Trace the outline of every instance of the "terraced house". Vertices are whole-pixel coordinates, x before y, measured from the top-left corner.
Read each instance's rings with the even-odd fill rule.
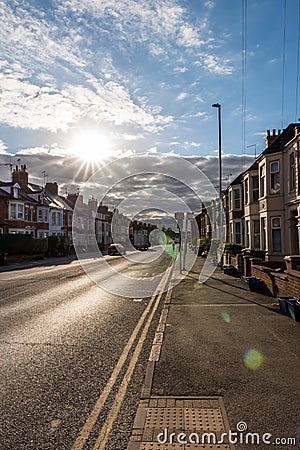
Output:
[[[254,163],[231,183],[223,194],[223,203],[228,217],[227,230],[227,241],[241,244],[250,251],[264,251],[266,261],[283,261],[287,255],[300,255],[299,245],[300,235],[300,172],[299,168],[300,123],[293,123],[283,130],[267,131],[265,150],[257,157]]]
[[[31,234],[33,238],[44,238],[50,236],[66,236],[73,245],[73,234],[76,235],[77,245],[85,249],[93,246],[96,240],[100,250],[104,250],[113,242],[125,243],[126,229],[129,228],[130,220],[116,209],[111,211],[92,196],[85,204],[83,196],[79,193],[69,193],[65,196],[59,195],[59,185],[55,182],[47,182],[44,187],[29,182],[26,164],[13,168],[10,181],[0,181],[0,233],[7,234]],[[138,226],[145,230],[149,233],[148,225],[140,222],[136,222]],[[112,222],[114,227],[112,234]],[[77,205],[75,214],[75,205]]]

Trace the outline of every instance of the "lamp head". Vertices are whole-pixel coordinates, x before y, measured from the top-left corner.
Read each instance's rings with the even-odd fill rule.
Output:
[[[212,103],[212,107],[219,108],[222,106],[218,103],[214,103],[213,105]]]

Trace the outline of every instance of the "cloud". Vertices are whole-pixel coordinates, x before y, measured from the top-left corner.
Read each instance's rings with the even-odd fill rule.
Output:
[[[2,74],[0,80],[0,88],[3,94],[0,111],[3,123],[16,128],[40,129],[52,132],[66,131],[72,126],[86,117],[96,120],[103,121],[117,125],[130,124],[152,132],[157,132],[172,121],[172,116],[163,117],[159,112],[159,106],[142,105],[134,101],[123,77],[115,68],[110,54],[101,55],[100,72],[97,77],[92,73],[91,63],[95,63],[95,49],[93,45],[98,38],[87,22],[79,15],[85,12],[94,12],[105,21],[117,21],[125,26],[125,16],[130,22],[131,26],[136,28],[136,18],[140,17],[142,21],[140,39],[145,31],[150,32],[149,19],[156,28],[163,35],[171,30],[175,31],[183,10],[169,2],[162,6],[155,0],[151,6],[146,2],[142,5],[131,1],[121,2],[113,1],[107,2],[75,1],[57,1],[55,12],[45,14],[27,3],[14,10],[13,5],[5,4],[0,7],[0,11],[4,19],[2,31],[3,42],[1,49],[4,57],[1,63]],[[65,11],[71,12],[66,25]],[[115,33],[115,39],[121,38],[122,33]],[[84,39],[84,53],[81,45]],[[132,41],[132,36],[128,37],[128,42]],[[90,17],[91,24],[95,18]]]
[[[76,192],[78,187],[82,187],[96,171],[97,167],[102,167],[95,178],[88,185],[89,193],[96,195],[99,190],[104,191],[114,183],[114,179],[118,179],[118,169],[115,170],[113,179],[108,162],[92,166],[81,166],[79,159],[73,156],[63,154],[63,149],[51,147],[49,152],[47,147],[24,149],[18,154],[22,163],[27,165],[30,181],[43,185],[43,170],[47,171],[49,181],[57,181],[62,193],[65,187],[70,192]],[[192,191],[181,182],[182,178],[180,158],[169,159],[173,152],[161,155],[166,159],[177,175],[177,181],[161,175],[162,166],[155,159],[151,168],[152,173],[148,175],[144,173],[143,159],[135,156],[126,160],[120,158],[120,174],[128,173],[129,178],[126,182],[117,184],[108,200],[112,204],[139,190],[153,188],[169,190],[195,207],[197,201]],[[199,156],[195,155],[183,158],[195,165],[206,175],[214,186],[218,186],[218,156]],[[239,174],[243,168],[249,167],[253,161],[253,157],[228,154],[224,154],[222,159],[224,176],[231,173],[233,178]],[[194,179],[190,179],[188,185],[198,189],[199,181],[198,176]],[[155,158],[159,156],[156,146],[148,150],[149,158],[152,154]],[[141,170],[142,176],[129,177],[133,170]],[[8,170],[1,171],[2,180],[8,180]],[[199,144],[191,142],[195,148]]]
[[[203,144],[199,143],[193,141],[189,142],[190,141],[185,141],[184,144],[187,147],[199,147]]]
[[[205,2],[204,5],[205,7],[209,9],[213,9],[215,5],[215,2],[210,0],[209,0]]]
[[[208,71],[215,74],[220,75],[231,75],[233,72],[234,68],[231,64],[231,63],[230,59],[226,58],[222,58],[212,54],[201,54],[199,60],[195,61],[194,65],[199,65],[203,67]]]
[[[158,152],[158,151],[157,147],[152,147],[148,149],[147,152],[147,153],[151,154],[154,154]]]
[[[205,43],[205,41],[201,40],[199,35],[199,31],[193,27],[187,24],[180,26],[179,36],[177,40],[178,44],[187,47],[199,47]]]
[[[186,67],[176,67],[172,70],[176,73],[184,73],[188,71],[188,68]]]
[[[183,115],[183,117],[188,118],[202,118],[203,122],[204,121],[208,120],[207,112],[199,111],[198,111],[194,113],[188,113]]]
[[[185,92],[182,92],[177,96],[177,100],[183,100],[189,95]]]
[[[0,141],[0,154],[2,155],[6,155],[8,154],[6,150],[7,150],[7,147],[5,143],[1,140]]]

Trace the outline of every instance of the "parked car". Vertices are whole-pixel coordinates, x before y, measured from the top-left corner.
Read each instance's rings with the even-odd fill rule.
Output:
[[[111,244],[108,248],[108,255],[125,255],[126,253],[126,251],[123,245],[119,244]]]

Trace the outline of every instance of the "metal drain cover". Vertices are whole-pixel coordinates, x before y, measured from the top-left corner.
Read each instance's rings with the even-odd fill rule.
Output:
[[[203,434],[213,434],[218,442],[222,434],[229,430],[229,426],[224,407],[221,397],[152,397],[140,401],[134,423],[132,434],[127,450],[191,450],[208,449],[233,450],[234,447],[228,443],[216,444],[211,438],[202,443],[194,441],[196,435],[201,438]],[[190,443],[181,444],[176,438],[183,432],[187,437],[194,437],[191,441],[187,438],[180,437]],[[161,440],[157,439],[160,434]]]

